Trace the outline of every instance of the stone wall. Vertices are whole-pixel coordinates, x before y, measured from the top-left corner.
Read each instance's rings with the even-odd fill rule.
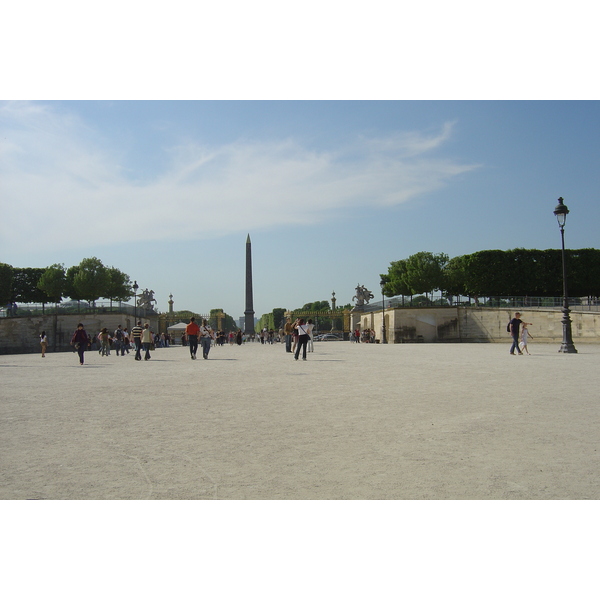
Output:
[[[510,336],[506,330],[506,325],[516,311],[522,312],[522,320],[534,324],[528,328],[535,342],[555,342],[560,344],[562,340],[562,309],[524,308],[499,309],[494,308],[460,307],[433,307],[431,308],[401,308],[384,310],[388,343],[427,342],[495,342],[506,343],[510,341]],[[575,310],[571,314],[573,343],[600,343],[600,312]],[[376,312],[353,314],[355,323],[360,322],[360,329],[375,329],[377,340],[381,339],[382,323],[382,310]]]
[[[471,342],[488,343],[493,342],[508,343],[511,339],[505,327],[517,309],[521,312],[525,321],[534,323],[529,329],[536,342],[554,342],[559,344],[562,340],[562,313],[560,309],[543,309],[539,308],[505,309],[465,307],[435,307],[386,309],[385,316],[388,343],[435,342]],[[71,351],[70,340],[79,322],[83,323],[88,334],[98,333],[105,326],[112,333],[119,324],[131,330],[134,324],[133,316],[117,313],[90,315],[44,315],[33,317],[0,318],[0,354],[34,353],[40,351],[39,336],[44,329],[49,339],[49,351]],[[575,345],[586,342],[600,343],[600,312],[571,311],[572,332]],[[352,313],[353,328],[360,324],[361,329],[375,329],[377,339],[381,340],[382,310],[374,312]],[[153,331],[158,332],[158,319],[154,317],[141,319],[149,323]]]
[[[97,333],[105,326],[112,334],[119,324],[130,331],[134,324],[134,318],[130,315],[115,313],[98,314],[68,315],[43,315],[32,317],[17,317],[0,319],[0,354],[7,354],[30,353],[40,351],[39,337],[42,331],[46,331],[49,341],[48,351],[71,351],[70,341],[78,323],[83,323],[85,329],[90,336]],[[141,319],[143,323],[148,322],[152,330],[156,332],[158,326],[157,317]]]

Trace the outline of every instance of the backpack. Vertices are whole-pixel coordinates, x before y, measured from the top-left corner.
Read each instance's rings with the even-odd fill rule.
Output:
[[[511,322],[509,321],[507,325],[507,329],[506,329],[509,334],[511,331]]]

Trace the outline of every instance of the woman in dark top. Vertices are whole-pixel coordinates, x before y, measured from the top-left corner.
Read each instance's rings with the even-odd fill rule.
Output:
[[[84,353],[90,341],[88,334],[86,332],[82,323],[79,323],[75,332],[72,338],[71,343],[76,349],[78,353],[80,360],[80,365],[84,365]]]

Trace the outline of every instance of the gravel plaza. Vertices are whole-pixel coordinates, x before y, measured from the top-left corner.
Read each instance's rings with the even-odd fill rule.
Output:
[[[187,348],[155,349],[150,361],[135,362],[132,353],[124,357],[86,352],[86,365],[80,367],[76,353],[0,355],[1,499],[190,500],[558,500],[599,499],[599,406],[598,402],[600,345],[577,344],[578,354],[558,354],[558,344],[530,344],[531,356],[509,356],[509,339],[503,344],[424,344],[380,345],[328,342],[316,343],[306,362],[294,360],[281,345],[250,344],[212,348],[209,359],[192,361]]]

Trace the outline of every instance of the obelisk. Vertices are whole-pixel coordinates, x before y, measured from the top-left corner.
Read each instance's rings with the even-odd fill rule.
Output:
[[[252,277],[251,239],[248,233],[246,244],[246,308],[244,313],[245,317],[245,323],[244,332],[245,334],[254,335],[255,332],[254,325],[253,294]]]

